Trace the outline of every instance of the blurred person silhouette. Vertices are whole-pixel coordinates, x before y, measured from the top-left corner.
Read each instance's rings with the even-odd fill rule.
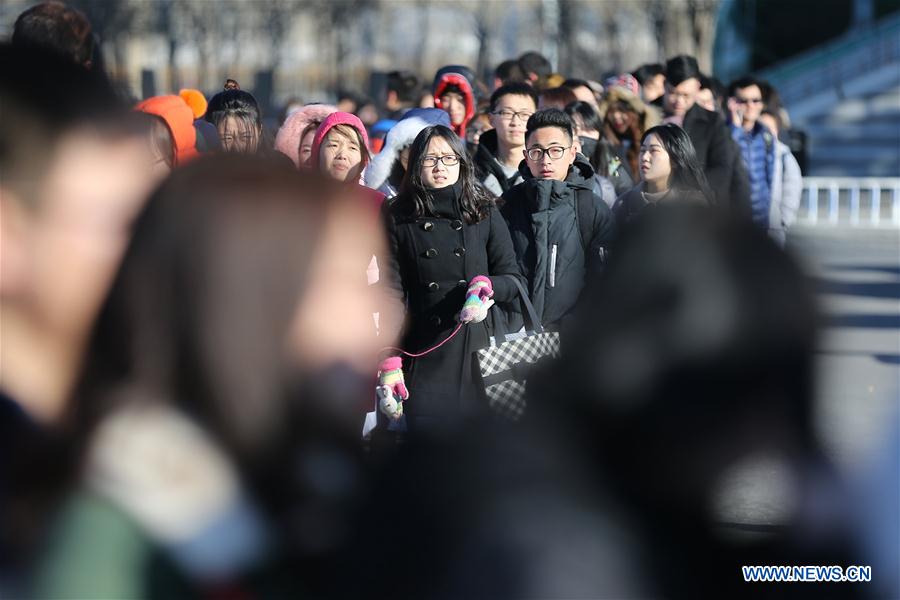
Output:
[[[594,171],[593,192],[612,208],[618,196],[632,188],[634,183],[614,147],[602,136],[603,126],[601,118],[590,104],[578,101],[566,106],[565,111],[572,121],[573,129],[578,140],[578,149],[589,161]]]
[[[681,126],[690,136],[699,163],[706,175],[714,195],[711,201],[725,209],[741,215],[748,214],[750,205],[749,184],[734,180],[738,178],[746,178],[746,173],[737,173],[735,169],[739,152],[731,137],[726,123],[720,116],[699,106],[696,102],[696,96],[700,89],[700,72],[695,57],[680,54],[666,62],[666,93],[655,102],[663,108],[663,121]]]
[[[553,71],[552,65],[548,59],[541,54],[535,51],[527,51],[518,58],[518,62],[521,69],[524,73],[527,81],[540,92],[547,87],[546,83],[548,78],[552,75]]]
[[[704,174],[696,157],[692,143],[686,132],[675,124],[665,124],[648,129],[640,139],[640,183],[618,199],[613,209],[619,222],[625,225],[647,211],[660,205],[675,202],[687,202],[709,206],[711,194]]]
[[[338,110],[335,106],[324,104],[309,104],[298,109],[289,115],[277,133],[274,146],[275,150],[287,156],[294,164],[298,168],[308,167],[312,149],[313,139],[318,128],[326,117]]]
[[[395,70],[386,74],[387,86],[385,104],[388,119],[399,120],[414,106],[417,99],[416,93],[420,86],[419,78],[413,73],[408,71]]]
[[[603,123],[603,137],[611,146],[633,181],[639,177],[639,162],[638,158],[640,139],[644,132],[659,123],[658,115],[654,109],[646,105],[633,93],[621,86],[615,85],[608,88],[598,112]]]
[[[358,412],[372,383],[368,371],[377,354],[370,313],[375,301],[356,267],[381,241],[377,222],[360,213],[353,189],[260,157],[221,155],[201,158],[178,170],[156,191],[135,224],[134,236],[93,332],[87,360],[66,419],[71,492],[55,526],[34,579],[34,597],[91,597],[298,596],[315,587],[319,563],[344,542],[344,512],[360,499],[364,479],[358,449]],[[325,304],[341,319],[325,319],[321,307]]]
[[[539,94],[538,109],[554,108],[563,110],[566,105],[579,100],[575,93],[569,88],[561,86],[543,89]]]
[[[522,82],[501,86],[494,91],[490,98],[489,117],[493,129],[482,134],[473,158],[478,179],[487,190],[498,196],[522,181],[519,169],[525,146],[525,126],[528,119],[537,109],[537,94],[531,86]]]
[[[648,63],[637,68],[632,74],[641,86],[641,98],[646,103],[652,103],[662,96],[665,92],[665,84],[666,78],[664,65],[656,63]]]
[[[439,124],[450,127],[449,115],[444,110],[433,108],[413,108],[405,113],[404,117],[386,134],[384,148],[374,157],[364,172],[365,185],[382,193],[389,198],[394,197],[400,188],[408,167],[410,148],[417,135],[426,127]]]
[[[596,110],[599,108],[597,95],[595,94],[591,85],[588,81],[580,79],[569,78],[563,82],[562,87],[570,89],[574,93],[578,100],[589,104]]]
[[[715,112],[724,118],[727,113],[726,109],[727,95],[727,89],[721,81],[714,77],[701,75],[700,80],[700,89],[697,95],[696,102],[703,108],[709,111]]]
[[[437,70],[432,86],[432,94],[434,101],[434,107],[444,110],[449,114],[453,131],[462,139],[466,140],[466,127],[475,115],[479,98],[479,90],[474,73],[467,67],[459,65],[449,65]]]
[[[54,464],[41,466],[46,441],[50,443],[80,366],[89,330],[130,234],[131,223],[155,180],[146,130],[136,130],[106,77],[39,48],[0,44],[0,247],[0,316],[3,352],[0,362],[0,567],[0,596],[18,596],[5,578],[20,576],[31,555],[30,549],[46,522],[37,515],[54,478]]]
[[[775,154],[773,168],[771,205],[769,219],[769,233],[781,246],[785,245],[787,232],[796,220],[801,201],[803,187],[802,174],[799,164],[787,145],[780,140],[780,120],[777,113],[765,109],[760,113],[759,122],[773,134],[775,143]]]
[[[509,227],[519,268],[527,280],[527,286],[531,299],[544,327],[554,329],[573,310],[587,281],[601,271],[615,234],[615,220],[607,204],[593,193],[593,170],[585,157],[576,151],[572,121],[565,112],[553,108],[536,111],[529,119],[526,127],[524,159],[520,166],[524,181],[507,191],[502,197],[501,212]]]
[[[455,430],[486,410],[473,367],[473,351],[489,346],[489,338],[503,316],[492,304],[512,302],[518,295],[508,276],[520,278],[507,226],[488,194],[477,185],[473,165],[460,138],[445,125],[431,125],[419,132],[410,148],[408,166],[398,195],[382,210],[388,239],[387,254],[379,260],[387,305],[381,316],[382,332],[401,339],[399,348],[413,354],[436,348],[424,356],[403,360],[400,355],[388,356],[381,364],[382,380],[396,403],[406,399],[402,415],[384,408],[378,413],[379,423],[375,438],[390,439],[404,417],[409,435],[428,435]],[[471,296],[479,300],[472,313],[467,312]],[[385,380],[390,373],[394,382]]]
[[[846,510],[834,471],[827,462],[815,434],[813,374],[818,318],[808,282],[795,263],[756,227],[695,205],[662,204],[624,232],[601,280],[587,289],[584,304],[564,333],[560,358],[528,383],[532,424],[567,441],[573,454],[590,458],[597,476],[629,511],[642,536],[647,579],[659,587],[656,596],[677,598],[750,597],[866,597],[853,584],[745,584],[741,565],[861,565],[847,534]]]
[[[776,150],[775,135],[758,121],[763,108],[763,100],[761,88],[757,81],[748,75],[731,82],[728,87],[729,128],[732,138],[738,146],[750,182],[751,217],[754,223],[766,229],[770,228],[769,218],[771,212],[773,177]]]
[[[499,63],[494,72],[494,76],[493,89],[495,90],[505,85],[513,83],[526,83],[527,78],[517,59],[509,59]]]
[[[83,13],[59,1],[47,1],[34,5],[20,14],[14,23],[11,41],[13,45],[23,48],[39,48],[65,58],[87,69],[91,69],[94,61],[95,41],[91,23]]]
[[[223,91],[218,93],[211,98],[204,118],[216,127],[223,151],[245,154],[267,153],[264,136],[260,109],[253,95],[238,88],[227,88]]]

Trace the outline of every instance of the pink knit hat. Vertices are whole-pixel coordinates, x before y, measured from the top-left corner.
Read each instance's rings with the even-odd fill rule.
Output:
[[[319,150],[322,142],[329,131],[337,125],[349,125],[358,131],[364,145],[368,149],[369,142],[365,127],[359,118],[352,114],[344,112],[336,112],[329,115],[321,124],[316,132],[311,149],[310,164],[314,169],[318,169],[319,165]]]
[[[323,104],[309,104],[290,114],[277,133],[274,146],[276,150],[289,157],[298,168],[300,167],[299,160],[299,152],[300,138],[303,132],[310,123],[323,121],[329,115],[338,111],[335,106]]]

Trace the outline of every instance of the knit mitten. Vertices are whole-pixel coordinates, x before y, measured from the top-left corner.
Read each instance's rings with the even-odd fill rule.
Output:
[[[403,401],[409,398],[409,394],[405,384],[402,368],[402,360],[400,356],[393,356],[384,360],[379,367],[379,380],[375,391],[379,401],[379,408],[385,415],[394,420],[398,420],[403,414]]]
[[[481,275],[475,277],[470,281],[463,307],[459,315],[459,321],[462,323],[477,323],[484,320],[490,307],[494,305],[492,282],[488,277]]]

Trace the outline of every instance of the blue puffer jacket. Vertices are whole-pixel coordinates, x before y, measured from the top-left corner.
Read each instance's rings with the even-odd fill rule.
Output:
[[[748,175],[750,183],[752,215],[753,221],[763,227],[769,227],[769,219],[774,166],[775,145],[773,135],[764,127],[760,123],[756,123],[752,131],[746,132],[740,126],[730,125],[732,137],[739,146]]]

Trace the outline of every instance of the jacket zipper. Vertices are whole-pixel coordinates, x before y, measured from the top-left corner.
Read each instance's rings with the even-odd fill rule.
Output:
[[[549,280],[551,288],[555,287],[556,274],[557,260],[557,253],[558,245],[554,243],[551,247],[550,264],[550,273]]]

